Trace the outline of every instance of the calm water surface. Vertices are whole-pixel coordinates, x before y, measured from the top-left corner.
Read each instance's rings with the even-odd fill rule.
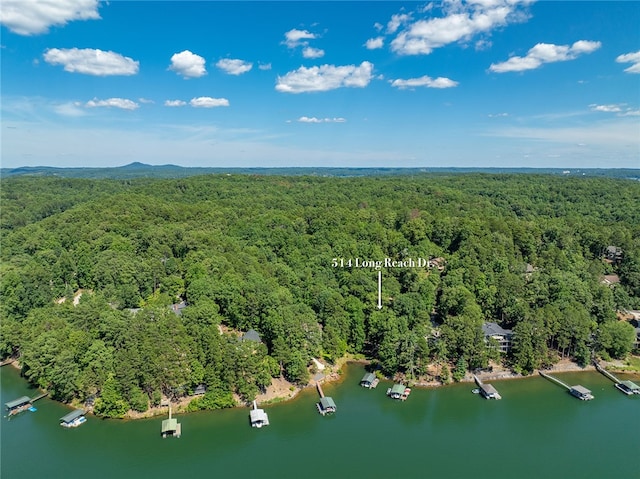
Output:
[[[182,438],[160,438],[161,418],[135,421],[101,420],[89,415],[87,423],[76,429],[61,428],[58,419],[70,410],[48,398],[37,402],[37,413],[26,412],[12,419],[1,418],[1,479],[62,478],[201,478],[222,477],[245,478],[470,478],[640,478],[640,396],[627,397],[612,387],[612,382],[597,373],[558,374],[566,383],[581,384],[594,392],[594,401],[578,401],[558,386],[542,378],[493,382],[504,399],[490,402],[470,393],[472,384],[460,384],[434,389],[414,389],[406,403],[393,401],[384,396],[389,383],[383,382],[374,390],[365,390],[357,385],[364,371],[360,365],[349,365],[341,383],[323,387],[336,402],[339,410],[333,417],[321,417],[314,408],[318,397],[314,390],[305,391],[291,402],[265,407],[272,425],[258,430],[248,426],[248,408],[177,415],[182,425]],[[0,369],[2,404],[20,396],[36,394],[11,366]]]

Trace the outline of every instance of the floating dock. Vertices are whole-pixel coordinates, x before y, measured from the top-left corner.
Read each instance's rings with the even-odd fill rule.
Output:
[[[169,418],[162,421],[161,430],[161,434],[164,439],[168,436],[172,436],[178,438],[181,436],[181,424],[177,422],[177,419],[172,418],[171,407],[169,407]]]
[[[86,422],[85,411],[81,409],[77,409],[64,416],[60,418],[60,425],[67,428],[72,428],[77,427],[81,425]]]
[[[269,421],[268,416],[263,409],[259,409],[255,400],[253,402],[253,408],[250,412],[250,422],[252,427],[260,428],[264,426],[269,426]]]
[[[37,410],[33,406],[34,402],[49,395],[45,392],[37,396],[30,398],[27,396],[23,396],[13,401],[5,403],[5,407],[7,411],[9,417],[16,415],[24,411],[29,410],[33,411]]]
[[[590,390],[580,385],[570,386],[558,379],[539,370],[539,374],[543,377],[567,389],[570,394],[582,400],[590,400],[595,399]]]
[[[622,381],[616,377],[616,376],[602,368],[597,361],[594,361],[594,365],[597,371],[598,371],[613,381],[616,388],[622,392],[627,395],[640,394],[640,386],[628,380]]]
[[[407,399],[411,392],[411,389],[400,383],[395,383],[392,387],[387,389],[387,395],[393,399],[398,399],[403,401]]]
[[[474,379],[479,388],[480,394],[486,399],[494,399],[498,400],[503,398],[501,396],[498,392],[495,387],[490,384],[486,384],[481,381],[478,377],[474,375]]]
[[[361,386],[369,389],[373,389],[376,388],[379,383],[379,379],[372,373],[366,373],[361,380],[360,383]]]
[[[319,382],[316,382],[316,386],[320,397],[320,401],[316,405],[319,413],[324,415],[336,412],[337,407],[334,401],[331,397],[325,397],[324,393]]]

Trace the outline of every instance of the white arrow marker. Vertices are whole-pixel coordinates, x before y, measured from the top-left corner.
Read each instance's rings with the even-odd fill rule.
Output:
[[[382,279],[381,278],[381,271],[378,271],[378,303],[377,307],[379,310],[382,309],[381,286]]]

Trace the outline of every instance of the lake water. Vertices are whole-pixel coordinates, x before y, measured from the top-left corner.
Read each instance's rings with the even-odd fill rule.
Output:
[[[249,478],[478,478],[640,478],[640,396],[627,397],[613,387],[612,382],[596,372],[557,374],[568,384],[581,384],[594,392],[594,401],[579,401],[560,387],[538,376],[530,379],[492,382],[504,399],[491,402],[471,393],[472,384],[458,384],[436,389],[414,389],[406,402],[393,401],[384,395],[390,383],[382,381],[376,390],[362,389],[358,384],[364,371],[360,365],[348,365],[342,383],[324,385],[325,394],[334,398],[338,408],[336,415],[321,417],[315,407],[317,393],[310,388],[289,402],[266,407],[271,425],[260,430],[248,426],[248,408],[177,415],[182,425],[182,438],[160,438],[161,418],[133,421],[101,420],[89,415],[87,423],[73,430],[59,427],[59,418],[71,410],[46,398],[36,402],[37,412],[26,412],[11,419],[1,418],[1,479],[64,478],[205,478],[216,477]],[[37,395],[11,366],[0,368],[2,404],[23,395]]]

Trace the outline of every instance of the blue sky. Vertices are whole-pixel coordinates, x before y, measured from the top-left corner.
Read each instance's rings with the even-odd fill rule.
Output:
[[[119,166],[135,161],[186,166],[257,167],[306,166],[357,167],[476,167],[640,168],[640,2],[482,0],[431,2],[336,1],[324,2],[173,1],[5,0],[0,3],[1,43],[1,114],[2,167],[37,166]]]

